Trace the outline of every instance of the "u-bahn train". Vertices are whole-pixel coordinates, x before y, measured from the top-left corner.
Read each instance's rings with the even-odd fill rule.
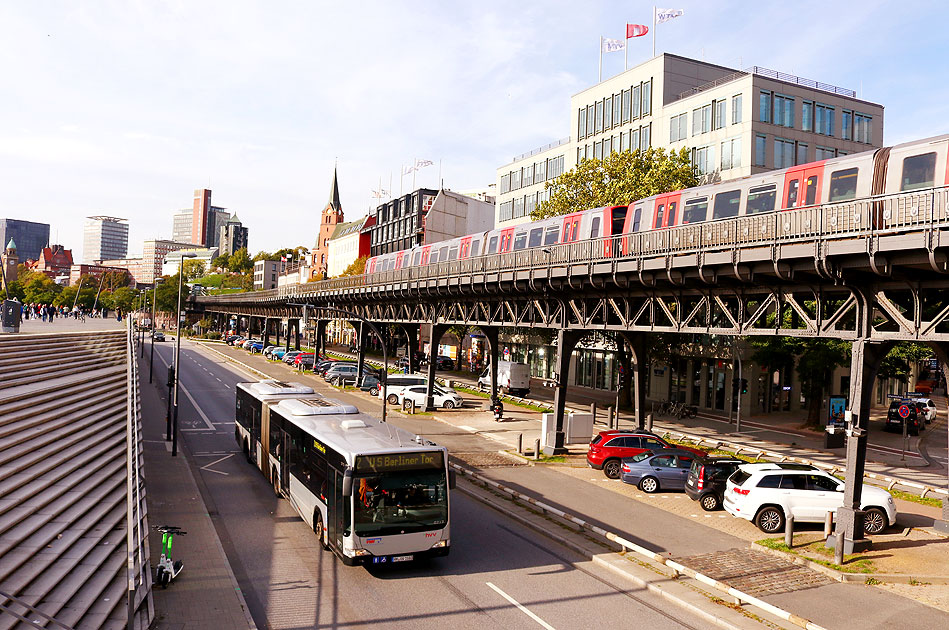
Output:
[[[654,230],[755,214],[782,211],[891,193],[912,191],[949,185],[949,138],[948,134],[931,138],[781,169],[724,182],[705,185],[644,198],[631,204],[583,210],[565,215],[474,234],[368,258],[365,273],[370,274],[475,257]],[[627,254],[610,251],[613,241],[604,240],[605,256]]]

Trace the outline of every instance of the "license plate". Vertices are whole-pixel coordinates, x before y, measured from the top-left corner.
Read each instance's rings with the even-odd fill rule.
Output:
[[[413,559],[413,555],[403,555],[399,556],[393,556],[392,558],[392,562],[401,562],[412,561]]]

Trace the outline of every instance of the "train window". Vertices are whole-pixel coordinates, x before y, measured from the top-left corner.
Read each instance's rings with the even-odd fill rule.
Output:
[[[702,222],[706,220],[707,216],[708,201],[706,197],[694,199],[688,201],[684,204],[683,219],[683,224]]]
[[[642,206],[640,206],[635,208],[634,213],[633,222],[631,228],[631,232],[635,233],[639,231],[641,223],[642,211]]]
[[[805,205],[809,206],[816,204],[816,199],[818,180],[818,176],[812,175],[806,179],[805,196]]]
[[[481,253],[480,248],[481,244],[480,239],[472,240],[470,249],[469,256],[479,256]]]
[[[514,241],[513,250],[517,251],[521,250],[525,248],[527,243],[527,232],[523,232],[515,234]]]
[[[626,215],[628,211],[628,206],[618,206],[611,209],[611,230],[610,234],[615,235],[621,234],[625,221]]]
[[[449,260],[449,255],[448,246],[441,248],[439,252],[439,259],[441,262],[445,262]]]
[[[750,189],[747,199],[746,210],[746,214],[750,214],[774,211],[776,198],[776,185],[773,184],[765,186],[761,186]]]
[[[458,247],[453,247],[449,250],[447,260],[452,261],[457,259],[458,257]]]
[[[797,202],[800,182],[797,178],[788,182],[788,187],[785,208],[793,208]]]
[[[829,202],[836,202],[854,199],[856,196],[856,190],[858,171],[857,167],[833,172],[830,178],[830,187]]]
[[[668,211],[667,226],[674,226],[676,223],[676,216],[677,202],[669,202],[668,207]]]
[[[434,264],[438,262],[439,258],[439,252],[440,251],[432,249],[430,255],[429,264]]]
[[[547,228],[544,239],[544,245],[548,245],[557,244],[559,237],[560,232],[558,226],[554,225]]]
[[[538,227],[531,230],[529,233],[528,247],[531,248],[539,246],[542,244],[543,232],[543,228]]]
[[[654,228],[660,228],[663,224],[665,205],[663,204],[658,204],[656,211],[656,216]]]
[[[599,238],[600,217],[594,217],[592,221],[591,228],[591,239]]]
[[[737,216],[740,204],[741,190],[735,190],[716,194],[713,215],[714,220],[729,218]]]
[[[418,266],[420,262],[421,253],[420,251],[416,251],[413,255],[412,260],[412,266]]]
[[[910,191],[934,186],[936,153],[933,152],[909,157],[904,159],[901,183],[901,191]]]
[[[493,254],[497,252],[498,236],[491,236],[488,242],[488,249],[487,254]]]

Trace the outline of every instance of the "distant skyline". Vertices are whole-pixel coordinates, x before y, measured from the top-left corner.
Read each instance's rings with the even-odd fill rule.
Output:
[[[494,184],[496,169],[521,153],[569,135],[569,96],[596,83],[599,37],[622,39],[626,22],[652,25],[652,2],[481,2],[474,4],[369,1],[354,5],[288,0],[278,4],[247,1],[55,1],[0,4],[0,58],[5,59],[5,89],[0,102],[0,166],[0,216],[49,223],[53,239],[81,254],[84,217],[104,214],[129,219],[129,254],[140,253],[143,239],[171,238],[173,213],[191,206],[194,189],[211,188],[213,204],[237,213],[250,232],[250,252],[314,244],[336,164],[346,221],[357,220],[380,202],[370,196],[380,185],[397,195],[412,189],[411,173],[400,183],[400,170],[418,159],[434,162],[416,174],[415,187],[446,187],[458,191]],[[927,2],[799,3],[687,2],[663,6],[684,9],[684,15],[657,27],[657,53],[667,52],[741,69],[756,65],[855,90],[858,98],[883,104],[886,145],[949,132],[945,32],[949,6]],[[652,57],[652,33],[630,41],[629,67]],[[623,52],[603,55],[603,80],[623,71]]]

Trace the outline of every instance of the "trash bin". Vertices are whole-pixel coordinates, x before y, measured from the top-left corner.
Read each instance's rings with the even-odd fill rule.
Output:
[[[845,431],[844,427],[835,425],[828,425],[825,432],[824,447],[826,449],[845,448]]]
[[[4,300],[2,304],[2,311],[0,311],[0,325],[3,333],[17,333],[19,332],[22,309],[20,302],[12,300]]]

